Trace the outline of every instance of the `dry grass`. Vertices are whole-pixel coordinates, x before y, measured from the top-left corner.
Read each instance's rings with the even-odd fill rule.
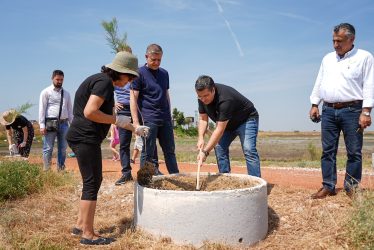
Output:
[[[344,236],[344,228],[349,212],[353,209],[350,201],[345,194],[341,193],[334,197],[329,197],[323,200],[313,200],[309,198],[311,191],[300,189],[288,189],[277,186],[268,187],[269,193],[268,199],[269,207],[269,232],[265,239],[250,249],[349,249],[348,240]],[[80,185],[73,188],[62,188],[42,194],[37,194],[22,200],[7,202],[1,206],[0,227],[0,244],[6,249],[44,249],[48,248],[59,249],[88,249],[79,245],[79,238],[70,235],[70,230],[75,222],[80,194]],[[118,174],[106,173],[100,192],[95,222],[95,227],[101,234],[117,238],[116,242],[102,248],[109,249],[196,249],[192,246],[182,246],[174,245],[169,238],[156,238],[144,232],[132,229],[133,209],[133,182],[120,186],[113,185]],[[207,243],[202,249],[236,249],[232,247],[212,243]]]
[[[309,198],[311,192],[301,189],[282,189],[274,186],[269,196],[269,214],[270,222],[269,233],[266,239],[258,244],[254,249],[349,249],[348,240],[345,236],[346,232],[344,228],[352,208],[351,201],[345,194],[341,193],[334,197],[328,197],[322,200],[313,200]]]

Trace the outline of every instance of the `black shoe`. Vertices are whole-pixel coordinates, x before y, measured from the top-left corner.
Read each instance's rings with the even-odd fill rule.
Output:
[[[65,165],[61,165],[63,166],[58,166],[57,169],[58,172],[65,172]]]
[[[80,244],[85,245],[106,245],[110,244],[116,240],[113,238],[108,238],[100,237],[95,240],[91,239],[82,238],[81,237]]]
[[[155,176],[164,175],[158,168],[156,168],[155,175]]]
[[[80,229],[76,227],[74,227],[73,229],[72,227],[71,235],[75,236],[79,236],[82,235],[83,231]]]
[[[116,181],[115,184],[116,185],[122,185],[129,181],[132,181],[133,179],[132,175],[130,173],[129,175],[125,175],[121,176],[121,178]]]

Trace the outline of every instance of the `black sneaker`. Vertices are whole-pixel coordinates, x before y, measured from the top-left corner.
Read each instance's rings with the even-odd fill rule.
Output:
[[[132,181],[133,179],[132,175],[130,174],[128,175],[122,175],[120,179],[118,179],[115,183],[115,185],[122,185],[129,181]]]

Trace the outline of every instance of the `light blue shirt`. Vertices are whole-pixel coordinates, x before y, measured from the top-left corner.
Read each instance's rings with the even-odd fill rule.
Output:
[[[130,105],[130,87],[131,83],[127,84],[123,87],[120,87],[114,86],[114,90],[116,98],[116,102],[127,105]]]

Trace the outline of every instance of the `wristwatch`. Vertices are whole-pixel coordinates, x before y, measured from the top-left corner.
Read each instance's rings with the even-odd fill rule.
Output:
[[[206,158],[209,154],[209,152],[203,149],[203,150],[200,151],[205,154],[205,156]]]
[[[362,115],[366,116],[370,116],[370,112],[365,111],[361,113],[363,114]]]

